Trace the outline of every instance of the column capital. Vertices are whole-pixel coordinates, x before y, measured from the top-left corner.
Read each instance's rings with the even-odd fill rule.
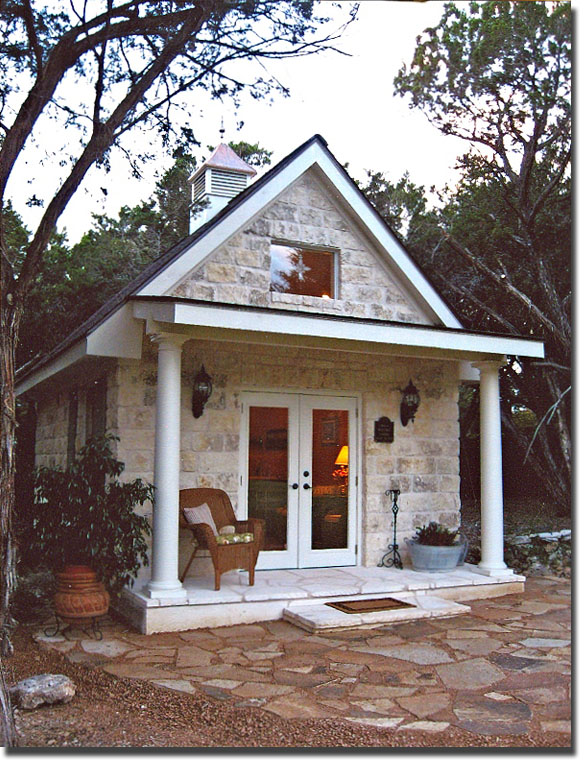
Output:
[[[487,370],[497,371],[508,363],[506,358],[497,357],[497,358],[481,360],[472,362],[472,367],[476,368],[480,371]]]
[[[159,347],[166,348],[176,347],[177,348],[181,348],[184,343],[189,339],[188,335],[164,331],[153,331],[148,333],[149,339],[154,343],[159,345]]]

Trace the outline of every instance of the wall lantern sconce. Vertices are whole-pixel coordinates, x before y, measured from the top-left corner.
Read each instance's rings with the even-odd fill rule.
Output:
[[[192,398],[192,411],[194,418],[199,418],[203,413],[204,407],[211,395],[213,387],[211,378],[206,371],[203,364],[194,379]]]
[[[400,416],[402,425],[405,427],[409,421],[414,421],[416,413],[420,403],[420,396],[418,391],[410,379],[409,383],[405,389],[401,390],[402,394],[402,399],[400,409]]]

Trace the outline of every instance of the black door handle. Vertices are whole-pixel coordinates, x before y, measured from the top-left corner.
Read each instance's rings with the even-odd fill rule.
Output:
[[[298,490],[299,485],[298,483],[292,483],[290,487],[296,490],[297,488]]]
[[[308,483],[304,483],[303,488],[303,489],[307,490],[305,489],[310,489],[311,487]]]
[[[303,472],[303,476],[306,477],[308,477],[310,473],[308,473],[310,472],[306,470]]]

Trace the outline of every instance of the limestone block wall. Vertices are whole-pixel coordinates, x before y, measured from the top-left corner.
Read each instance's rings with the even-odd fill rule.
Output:
[[[53,384],[44,391],[37,395],[37,423],[35,437],[35,466],[60,467],[66,466],[67,460],[68,434],[70,407],[69,409],[70,396],[74,390],[77,395],[77,408],[75,445],[76,453],[86,442],[87,389],[96,379],[89,374],[82,384],[64,381],[58,385]],[[117,404],[116,371],[112,370],[106,374],[107,393],[106,404],[106,432],[117,432]],[[54,393],[55,388],[58,392]]]
[[[286,190],[242,231],[232,237],[172,290],[173,295],[190,298],[244,305],[270,307],[300,311],[332,313],[337,315],[383,319],[426,324],[430,322],[403,289],[381,264],[372,247],[339,210],[335,201],[313,174],[307,172]],[[338,299],[330,299],[270,292],[270,245],[273,239],[290,243],[329,248],[338,253]]]
[[[67,392],[59,392],[56,396],[39,400],[37,406],[37,419],[35,449],[35,463],[37,467],[44,466],[48,467],[65,466],[67,455],[67,446],[69,399]]]
[[[433,520],[455,529],[460,525],[458,387],[455,365],[442,364],[423,361],[388,360],[383,362],[379,360],[371,369],[367,390],[363,393],[364,423],[363,442],[364,466],[363,517],[364,565],[376,565],[391,542],[392,528],[391,498],[385,495],[386,489],[399,488],[397,533],[401,556],[408,558],[403,539],[412,535],[416,528]],[[420,391],[421,402],[414,421],[403,427],[399,419],[400,392],[411,377]],[[395,439],[393,444],[376,443],[373,436],[375,420],[384,415],[389,416],[395,423]]]
[[[340,392],[361,395],[362,407],[360,414],[362,463],[360,476],[363,565],[377,565],[392,537],[390,502],[384,491],[396,487],[400,489],[398,528],[398,539],[411,535],[416,526],[434,519],[454,528],[459,525],[459,449],[457,364],[412,359],[287,348],[212,342],[191,340],[184,345],[182,361],[183,377],[181,407],[181,487],[207,486],[223,488],[229,494],[238,516],[243,517],[244,508],[238,506],[241,391]],[[117,456],[127,465],[123,478],[153,480],[153,464],[156,388],[156,349],[146,341],[142,361],[119,361],[116,376],[118,433],[121,439]],[[195,419],[190,410],[192,379],[202,362],[213,379],[213,393],[202,417]],[[411,377],[421,393],[421,403],[414,422],[403,428],[399,420],[400,393]],[[374,421],[384,415],[395,421],[395,443],[374,443]],[[189,533],[181,536],[181,566],[190,554]]]

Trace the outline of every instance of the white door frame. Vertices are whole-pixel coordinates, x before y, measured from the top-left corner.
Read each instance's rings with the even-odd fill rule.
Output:
[[[249,457],[249,409],[254,406],[287,407],[289,411],[288,426],[289,439],[288,460],[288,477],[287,550],[269,551],[260,552],[256,569],[278,569],[306,567],[343,566],[357,565],[357,552],[361,545],[359,479],[361,461],[358,413],[360,403],[358,394],[330,392],[321,395],[313,392],[243,391],[241,395],[242,418],[240,432],[240,473],[238,499],[238,516],[245,520],[247,516]],[[302,487],[306,479],[301,474],[305,467],[299,461],[300,452],[312,455],[312,411],[317,408],[349,410],[349,444],[351,456],[351,464],[349,492],[348,544],[347,549],[311,550],[312,493]]]

